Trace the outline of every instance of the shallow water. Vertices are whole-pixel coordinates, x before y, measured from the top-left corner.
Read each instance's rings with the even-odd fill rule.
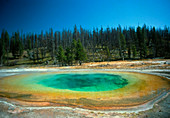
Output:
[[[110,74],[105,74],[99,73],[101,74],[55,74],[45,75],[41,75],[36,79],[41,78],[41,80],[37,83],[45,86],[60,89],[66,89],[76,91],[105,91],[112,90],[116,89],[121,88],[128,84],[127,80],[122,78],[121,76]]]

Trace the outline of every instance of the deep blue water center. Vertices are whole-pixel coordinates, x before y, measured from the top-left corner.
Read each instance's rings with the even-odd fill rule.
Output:
[[[66,89],[76,91],[84,91],[88,92],[105,91],[113,90],[124,87],[124,86],[128,84],[127,80],[118,75],[108,74],[100,74],[96,73],[98,74],[53,74],[40,77],[45,79],[41,79],[41,81],[37,84],[41,84],[45,86],[54,88],[59,89]]]

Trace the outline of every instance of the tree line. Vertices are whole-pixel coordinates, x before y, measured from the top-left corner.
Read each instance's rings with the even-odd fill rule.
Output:
[[[48,32],[44,33],[43,31],[39,34],[34,33],[26,34],[21,34],[20,32],[16,32],[9,36],[8,32],[4,30],[2,31],[0,41],[0,57],[1,65],[5,64],[8,65],[10,58],[10,53],[14,59],[19,58],[26,58],[33,61],[33,63],[44,63],[45,60],[49,60],[54,64],[58,64],[61,66],[68,65],[72,65],[77,63],[81,64],[83,62],[106,61],[121,59],[123,60],[128,59],[140,59],[161,57],[162,58],[170,58],[170,36],[169,27],[164,26],[164,29],[157,29],[154,27],[148,27],[144,24],[141,28],[139,25],[136,29],[134,27],[124,28],[122,29],[120,25],[117,28],[109,27],[104,30],[102,26],[99,30],[98,28],[93,28],[93,31],[87,30],[80,26],[79,31],[75,24],[73,31],[69,30],[63,30],[62,32],[56,31],[55,33],[51,27]]]

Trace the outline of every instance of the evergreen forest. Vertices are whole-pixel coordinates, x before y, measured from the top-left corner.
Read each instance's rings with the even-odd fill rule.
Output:
[[[141,59],[164,58],[170,58],[170,34],[169,27],[165,26],[163,29],[147,26],[144,24],[142,27],[138,26],[137,28],[131,27],[127,28],[123,28],[119,25],[117,28],[109,27],[105,29],[101,28],[95,28],[94,27],[92,31],[84,29],[80,25],[80,29],[75,25],[73,31],[69,30],[63,30],[62,32],[54,31],[50,27],[49,31],[43,32],[43,31],[39,34],[34,33],[30,33],[24,34],[20,32],[15,32],[10,36],[6,30],[2,31],[0,39],[0,61],[1,65],[9,66],[20,65],[32,65],[36,64],[49,65],[68,66],[75,65],[79,64],[80,65],[85,62],[97,62],[119,60],[134,60]]]

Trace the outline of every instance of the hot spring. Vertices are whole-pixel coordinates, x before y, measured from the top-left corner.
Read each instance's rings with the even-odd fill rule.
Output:
[[[163,77],[153,75],[131,72],[123,72],[101,71],[97,71],[93,72],[89,71],[72,72],[49,72],[33,73],[17,75],[0,78],[0,98],[6,99],[14,102],[21,105],[28,106],[62,106],[79,107],[91,109],[120,109],[126,107],[131,107],[144,104],[154,99],[163,93],[169,91],[169,80]]]
[[[38,82],[38,84],[42,84],[44,86],[50,87],[58,89],[66,89],[74,91],[87,91],[91,92],[100,91],[107,91],[116,89],[121,88],[128,84],[127,80],[122,78],[121,76],[109,74],[104,74],[100,73],[102,74],[58,74],[42,75],[36,79],[41,78],[40,82]],[[33,79],[35,79],[34,77]],[[42,79],[43,77],[43,81]]]

